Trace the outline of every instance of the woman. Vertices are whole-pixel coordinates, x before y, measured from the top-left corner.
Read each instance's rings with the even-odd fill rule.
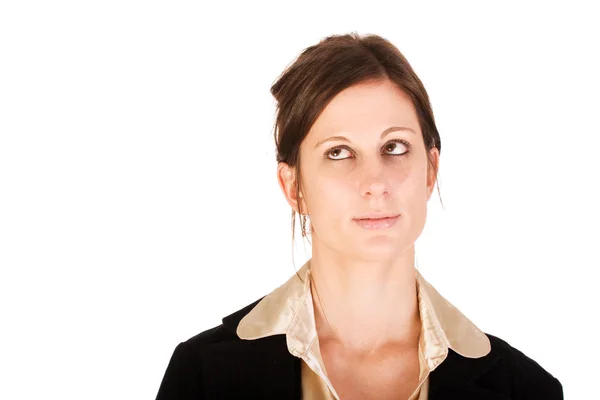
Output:
[[[414,244],[424,228],[428,203],[437,179],[441,143],[427,93],[404,56],[390,42],[378,36],[334,35],[303,51],[270,88],[278,103],[275,134],[278,182],[292,210],[292,239],[296,211],[300,216],[303,237],[311,234],[312,257],[284,284],[266,296],[224,318],[222,324],[177,345],[166,371],[156,399],[224,399],[228,398],[275,399],[563,399],[562,384],[530,358],[497,337],[482,332],[426,281],[415,267]]]

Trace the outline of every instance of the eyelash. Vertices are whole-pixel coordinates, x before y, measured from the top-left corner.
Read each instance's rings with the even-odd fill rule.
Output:
[[[384,148],[391,143],[398,143],[402,145],[406,148],[405,152],[401,154],[388,154],[388,155],[396,157],[407,156],[410,151],[410,145],[406,140],[396,139],[385,143]],[[335,150],[344,149],[351,151],[348,147],[344,145],[345,146],[337,146],[326,151],[324,157],[332,161],[341,161],[351,157],[339,159],[329,158],[330,154]]]

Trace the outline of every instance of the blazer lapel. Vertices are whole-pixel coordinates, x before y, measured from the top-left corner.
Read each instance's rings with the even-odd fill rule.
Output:
[[[458,354],[451,349],[448,349],[448,356],[437,368],[430,373],[429,392],[429,400],[452,400],[456,399],[467,400],[510,400],[511,398],[507,395],[502,394],[490,391],[474,382],[489,371],[499,359],[498,354],[492,351],[486,356],[479,358],[467,358]]]
[[[206,361],[210,368],[203,368],[202,375],[203,385],[207,394],[212,398],[246,398],[277,399],[300,399],[301,360],[289,354],[286,345],[286,339],[284,335],[275,335],[270,337],[249,341],[242,340],[220,343],[208,348],[204,355]]]

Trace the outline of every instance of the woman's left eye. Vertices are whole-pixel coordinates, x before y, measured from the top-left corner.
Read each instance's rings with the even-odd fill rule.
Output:
[[[409,144],[401,140],[396,140],[391,142],[390,142],[385,145],[384,148],[387,151],[392,152],[396,151],[396,153],[391,154],[394,155],[401,155],[408,152]],[[400,149],[400,151],[398,154],[398,149]]]

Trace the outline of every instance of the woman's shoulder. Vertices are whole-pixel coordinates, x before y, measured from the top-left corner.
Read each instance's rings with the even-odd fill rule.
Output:
[[[226,341],[230,341],[239,339],[235,333],[223,323],[200,332],[180,343],[187,347],[194,348],[200,348]]]
[[[183,357],[184,354],[188,356],[196,356],[205,349],[224,342],[241,341],[236,332],[237,327],[241,319],[260,302],[261,298],[222,318],[222,323],[202,331],[187,339],[180,342],[176,347],[174,352],[174,356]]]
[[[223,323],[205,330],[177,344],[172,354],[160,385],[156,399],[161,400],[174,399],[172,398],[185,399],[200,398],[200,394],[202,389],[201,364],[205,354],[213,347],[228,342],[232,342],[240,340],[229,321],[224,320]]]
[[[519,394],[519,398],[528,398],[527,394],[536,398],[553,399],[563,399],[563,394],[562,385],[559,380],[532,358],[500,337],[486,333],[491,343],[491,349],[490,356],[497,357],[497,361],[489,372],[480,378],[484,385],[486,382],[492,386],[505,379],[509,379],[513,393]]]

